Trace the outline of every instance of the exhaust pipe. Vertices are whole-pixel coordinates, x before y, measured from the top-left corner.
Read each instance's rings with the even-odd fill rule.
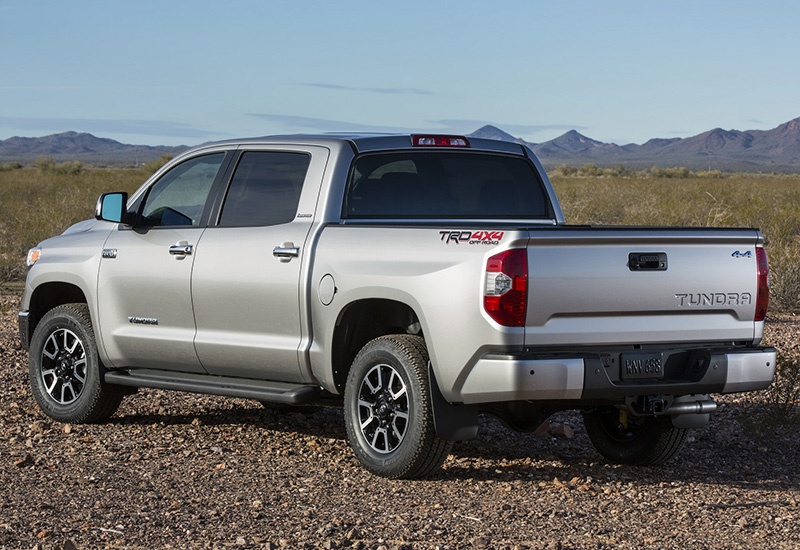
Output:
[[[683,414],[707,414],[716,412],[717,408],[717,403],[710,399],[700,400],[682,402],[678,402],[677,400],[660,413],[656,412],[655,414],[678,415]]]

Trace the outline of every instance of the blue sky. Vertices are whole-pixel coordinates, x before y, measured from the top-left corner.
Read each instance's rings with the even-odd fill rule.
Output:
[[[501,0],[490,2],[437,0],[425,2],[337,1],[92,1],[0,0],[0,139],[76,130],[129,143],[187,145],[223,138],[288,133],[342,131],[427,131],[468,134],[488,122],[531,142],[547,141],[573,128],[590,137],[622,144],[658,137],[686,137],[717,127],[742,130],[772,128],[800,115],[800,2],[792,1],[533,1]]]

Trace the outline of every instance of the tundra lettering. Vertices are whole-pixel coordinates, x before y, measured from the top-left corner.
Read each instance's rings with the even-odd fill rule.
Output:
[[[712,306],[740,305],[752,305],[752,295],[748,293],[691,293],[689,294],[675,294],[675,298],[679,299],[679,307],[685,307]]]

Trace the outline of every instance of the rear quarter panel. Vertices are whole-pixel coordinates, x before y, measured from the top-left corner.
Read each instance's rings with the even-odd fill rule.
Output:
[[[324,229],[318,241],[311,278],[310,300],[314,339],[310,352],[313,374],[327,389],[334,390],[331,369],[330,353],[334,328],[338,319],[347,306],[364,299],[381,298],[404,303],[413,309],[419,319],[428,347],[434,371],[444,396],[449,399],[458,400],[456,392],[468,373],[463,367],[492,349],[522,349],[525,329],[501,327],[483,312],[482,296],[483,274],[488,257],[504,249],[524,247],[528,239],[528,231],[494,229],[503,232],[503,237],[491,245],[448,242],[443,233],[460,229],[343,225],[330,225]],[[332,303],[326,307],[320,300],[319,289],[321,279],[329,273],[334,279],[337,291]]]

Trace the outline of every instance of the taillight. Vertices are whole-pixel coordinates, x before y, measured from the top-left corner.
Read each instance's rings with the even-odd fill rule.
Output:
[[[764,321],[767,313],[769,301],[769,271],[767,255],[763,247],[757,247],[756,251],[758,282],[758,286],[754,321]]]
[[[412,135],[412,146],[417,147],[458,147],[469,148],[470,144],[466,137],[462,136],[444,135]]]
[[[484,309],[490,317],[503,326],[516,327],[525,326],[527,303],[527,251],[523,249],[511,249],[490,257],[487,262],[485,275],[484,298]]]

